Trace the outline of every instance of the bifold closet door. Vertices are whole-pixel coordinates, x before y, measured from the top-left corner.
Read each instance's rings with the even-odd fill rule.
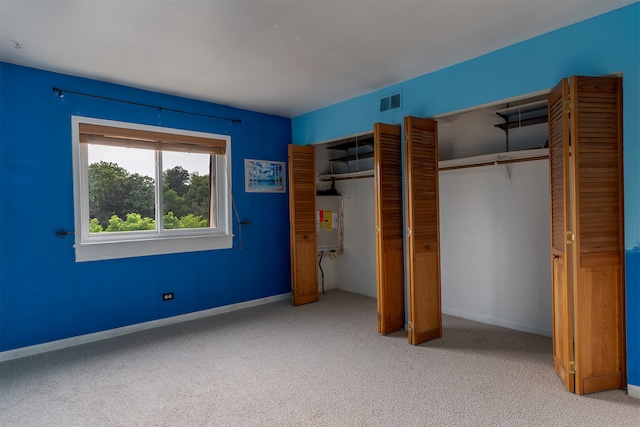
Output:
[[[374,126],[374,163],[375,189],[374,194],[375,206],[376,242],[376,275],[378,332],[385,334],[401,329],[405,323],[404,276],[403,223],[401,133],[401,125],[388,125],[377,122]]]
[[[405,143],[406,199],[407,286],[409,343],[415,345],[442,336],[441,286],[440,279],[439,199],[438,194],[438,169],[437,124],[434,120],[411,117],[405,117],[404,121]]]
[[[566,291],[561,275],[553,274],[553,317],[554,366],[570,391],[583,394],[623,387],[626,380],[623,256],[623,207],[621,78],[572,76],[569,82],[569,91],[562,90],[562,108],[570,123],[569,136],[555,137],[559,132],[566,132],[566,127],[552,129],[552,111],[559,100],[552,98],[557,89],[550,95],[550,148],[554,159],[554,139],[561,139],[566,146],[561,151],[569,153],[568,174],[563,174],[564,184],[554,184],[553,165],[551,174],[552,210],[556,193],[562,186],[569,195],[570,221],[558,226],[559,216],[552,213],[552,235],[562,229],[566,245]],[[558,251],[554,245],[552,252],[554,270]],[[573,353],[563,350],[573,348]],[[556,300],[563,300],[560,305]]]
[[[315,174],[315,150],[313,146],[306,146],[288,145],[289,176],[289,194],[290,228],[292,304],[299,305],[318,301],[317,244],[315,204],[316,199]]]
[[[575,348],[576,392],[580,394],[623,387],[626,368],[624,326],[624,286],[622,265],[624,253],[623,238],[623,207],[621,78],[577,77],[573,76],[570,81],[571,123],[571,143],[574,158],[571,176],[572,190],[572,217],[575,236],[573,269],[574,281],[574,332]]]
[[[551,218],[552,290],[553,358],[554,368],[569,391],[574,391],[574,370],[572,365],[574,360],[573,349],[573,329],[571,265],[571,255],[570,248],[571,236],[567,234],[570,229],[571,220],[570,212],[569,163],[569,121],[568,98],[568,80],[564,78],[548,96],[549,126]]]

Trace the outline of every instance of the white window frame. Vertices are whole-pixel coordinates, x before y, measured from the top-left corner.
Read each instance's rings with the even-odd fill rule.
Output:
[[[231,167],[231,136],[200,132],[77,116],[72,116],[72,126],[75,232],[75,247],[76,262],[104,260],[155,255],[233,248],[232,224]],[[163,230],[116,233],[89,233],[88,144],[80,144],[79,123],[102,125],[123,128],[226,140],[225,154],[215,155],[216,178],[214,184],[215,227],[195,229]],[[156,199],[162,196],[156,190]],[[155,216],[163,214],[160,210]]]

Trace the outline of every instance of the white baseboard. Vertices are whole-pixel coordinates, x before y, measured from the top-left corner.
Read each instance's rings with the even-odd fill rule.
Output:
[[[628,384],[627,387],[628,395],[631,397],[638,399],[640,399],[640,386],[639,386]]]
[[[443,307],[441,311],[445,314],[461,318],[511,329],[535,334],[550,337],[552,336],[552,331],[513,321],[502,319],[498,319],[488,316],[475,313],[470,313],[458,310]]]
[[[88,343],[159,327],[221,314],[274,302],[284,300],[291,298],[291,292],[287,293],[209,309],[161,319],[136,324],[79,336],[44,343],[0,352],[0,362],[19,358]]]

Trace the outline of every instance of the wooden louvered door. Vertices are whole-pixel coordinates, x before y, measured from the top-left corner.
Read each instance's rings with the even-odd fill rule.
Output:
[[[553,353],[554,368],[569,391],[574,391],[574,376],[573,361],[573,299],[571,265],[571,247],[568,241],[571,227],[569,173],[569,124],[568,101],[568,79],[563,79],[549,95],[548,101],[549,111],[550,185],[551,203],[552,305]]]
[[[292,293],[292,305],[300,305],[318,301],[317,247],[317,236],[315,220],[315,204],[316,198],[315,175],[315,150],[313,146],[305,146],[289,145],[288,149],[289,163],[289,199],[290,221],[291,269]]]
[[[408,331],[410,344],[415,345],[442,336],[442,326],[440,267],[439,214],[438,181],[437,123],[432,120],[406,116],[404,120],[406,169],[407,263]]]
[[[572,224],[575,237],[573,252],[574,300],[575,390],[579,394],[589,393],[623,387],[625,380],[624,296],[623,265],[623,204],[621,78],[581,77],[572,76],[570,82],[571,121],[570,129],[573,158],[571,171],[572,197]]]
[[[388,125],[380,123],[375,123],[374,130],[375,215],[376,227],[376,277],[378,320],[378,332],[384,334],[392,332],[402,328],[405,322],[403,229],[402,173],[401,138],[401,127],[397,125]]]
[[[624,386],[626,369],[624,328],[623,225],[623,205],[621,79],[602,77],[580,77],[572,76],[568,86],[566,78],[549,96],[549,126],[550,136],[552,258],[554,367],[569,390],[582,394],[618,388]]]

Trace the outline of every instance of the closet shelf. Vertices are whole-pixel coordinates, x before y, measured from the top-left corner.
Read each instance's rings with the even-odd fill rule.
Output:
[[[368,146],[373,147],[373,137],[364,137],[362,138],[355,138],[346,142],[342,142],[334,145],[328,146],[327,149],[332,150],[337,150],[346,151],[350,149],[359,147],[360,146]]]
[[[516,119],[516,120],[507,121],[504,123],[494,125],[494,126],[503,130],[533,125],[543,123],[547,123],[548,119],[545,111],[545,116],[538,116],[530,118],[520,120]]]
[[[494,125],[496,127],[506,131],[510,129],[545,123],[548,121],[548,104],[547,99],[533,102],[504,108],[496,111],[496,114],[506,122]]]
[[[549,148],[534,149],[488,154],[477,156],[447,160],[439,160],[438,165],[439,172],[440,171],[473,167],[506,164],[517,162],[541,160],[549,158]]]
[[[332,162],[345,162],[373,157],[374,154],[372,150],[371,152],[357,153],[345,156],[334,158],[331,159]]]
[[[501,109],[496,111],[496,114],[503,116],[508,116],[520,113],[526,113],[534,111],[543,110],[547,111],[548,105],[547,99],[539,101],[518,105]]]
[[[373,165],[371,160],[374,156],[373,147],[374,143],[373,134],[367,134],[356,137],[352,137],[330,144],[325,148],[330,152],[329,161],[331,174],[339,174],[336,172],[349,173],[358,172],[364,170],[371,171]]]

